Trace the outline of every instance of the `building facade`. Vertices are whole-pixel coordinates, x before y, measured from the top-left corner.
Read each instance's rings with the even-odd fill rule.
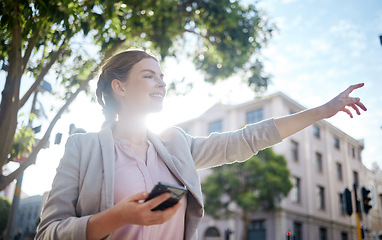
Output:
[[[367,169],[362,163],[361,155],[364,145],[362,141],[353,138],[326,121],[322,120],[275,145],[273,149],[276,153],[284,155],[287,160],[291,180],[294,186],[287,197],[280,202],[278,208],[271,212],[258,212],[252,216],[252,220],[247,230],[248,239],[265,240],[286,239],[286,231],[291,231],[293,240],[344,240],[357,239],[355,213],[350,216],[345,211],[343,191],[346,187],[352,192],[353,204],[353,213],[355,210],[353,192],[354,182],[358,187],[358,191],[361,186],[369,188],[373,197],[373,208],[367,216],[363,213],[362,224],[367,230],[365,239],[378,239],[381,230],[382,174]],[[281,92],[266,97],[235,106],[217,104],[195,119],[177,125],[193,136],[208,136],[211,132],[232,131],[251,123],[274,117],[283,116],[301,111],[305,108]],[[221,220],[215,220],[208,216],[203,219],[199,229],[199,239],[203,240],[214,239],[226,239],[227,231],[232,232],[229,239],[241,239],[243,230],[239,212],[235,219]],[[202,181],[209,174],[209,170],[201,170],[199,173]]]
[[[24,240],[30,239],[34,239],[36,232],[38,222],[39,224],[40,214],[42,209],[42,205],[46,197],[46,193],[44,196],[39,195],[27,197],[21,199],[18,207],[16,220],[16,224],[14,232],[15,234],[15,239]]]

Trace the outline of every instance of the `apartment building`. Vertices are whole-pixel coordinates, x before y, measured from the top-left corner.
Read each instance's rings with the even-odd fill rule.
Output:
[[[358,187],[365,186],[372,190],[373,200],[374,205],[368,216],[363,214],[362,223],[367,229],[365,233],[368,239],[376,239],[381,232],[382,173],[369,170],[362,164],[361,154],[364,147],[363,141],[355,139],[326,121],[322,120],[272,147],[276,153],[284,155],[287,160],[291,180],[294,185],[288,196],[281,201],[278,208],[271,212],[258,212],[253,214],[251,223],[247,230],[249,239],[264,240],[286,239],[286,232],[291,231],[293,240],[344,240],[357,239],[355,214],[347,216],[343,202],[343,192],[346,187],[353,192],[353,184],[357,183]],[[273,117],[283,116],[303,110],[305,108],[281,92],[238,105],[229,105],[217,104],[200,116],[189,121],[177,124],[192,136],[208,136],[211,132],[230,131],[235,130],[249,124]],[[242,223],[239,216],[225,220],[215,220],[206,215],[199,228],[199,240],[225,239],[226,231],[232,232],[229,239],[241,239],[242,233]],[[202,181],[210,170],[201,170],[199,173]]]
[[[39,222],[40,215],[44,198],[46,196],[36,195],[37,196],[32,196],[21,199],[19,204],[17,213],[16,224],[14,234],[15,232],[15,238],[20,239],[33,239],[36,233],[37,225]]]

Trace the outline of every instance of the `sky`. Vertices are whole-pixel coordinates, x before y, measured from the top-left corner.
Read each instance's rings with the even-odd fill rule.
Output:
[[[382,2],[378,0],[340,0],[336,1],[328,0],[263,0],[257,5],[265,12],[267,17],[279,27],[268,46],[262,50],[266,73],[272,74],[272,82],[266,94],[281,91],[305,107],[310,108],[325,103],[352,84],[364,82],[365,86],[350,95],[359,97],[369,110],[351,119],[344,113],[340,113],[327,121],[356,139],[364,139],[365,148],[362,154],[364,164],[370,169],[375,162],[382,168],[382,113],[381,109],[382,95],[382,46],[378,39],[382,32]],[[148,124],[151,129],[157,132],[168,126],[197,117],[216,103],[237,104],[252,100],[256,95],[234,76],[214,86],[203,82],[203,74],[195,70],[191,62],[185,59],[181,61],[168,59],[162,67],[167,79],[185,79],[194,82],[194,88],[185,96],[175,96],[170,94],[164,101],[164,108],[162,112],[149,117]],[[53,136],[58,132],[63,133],[63,142],[59,145],[51,144],[49,149],[40,151],[36,164],[31,166],[25,171],[22,191],[29,195],[41,194],[50,189],[59,161],[63,154],[64,144],[68,136],[69,124],[73,123],[89,131],[98,131],[103,121],[102,109],[86,95],[80,94],[67,113],[60,120],[53,131]],[[90,89],[94,91],[96,82],[92,82]]]

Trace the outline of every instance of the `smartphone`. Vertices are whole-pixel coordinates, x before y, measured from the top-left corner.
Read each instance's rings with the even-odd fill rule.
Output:
[[[156,207],[151,210],[153,211],[166,209],[178,203],[181,198],[186,194],[187,190],[185,187],[177,185],[167,183],[163,182],[158,182],[156,186],[154,187],[145,201],[145,202],[158,196],[164,193],[169,192],[171,195],[171,197]]]

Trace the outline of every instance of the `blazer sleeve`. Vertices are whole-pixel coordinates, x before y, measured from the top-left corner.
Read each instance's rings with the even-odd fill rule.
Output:
[[[56,175],[52,185],[52,188],[48,196],[41,215],[41,221],[37,229],[36,239],[86,239],[86,228],[89,216],[80,217],[76,211],[76,206],[79,194],[80,162],[80,157],[79,149],[73,137],[70,137],[66,143],[64,155],[57,169]]]
[[[282,141],[281,137],[275,123],[274,119],[269,119],[256,123],[247,125],[243,128],[232,132],[214,133],[211,134],[207,137],[191,137],[190,141],[191,152],[195,165],[197,169],[207,168],[229,163],[245,161],[254,155],[259,151]]]

